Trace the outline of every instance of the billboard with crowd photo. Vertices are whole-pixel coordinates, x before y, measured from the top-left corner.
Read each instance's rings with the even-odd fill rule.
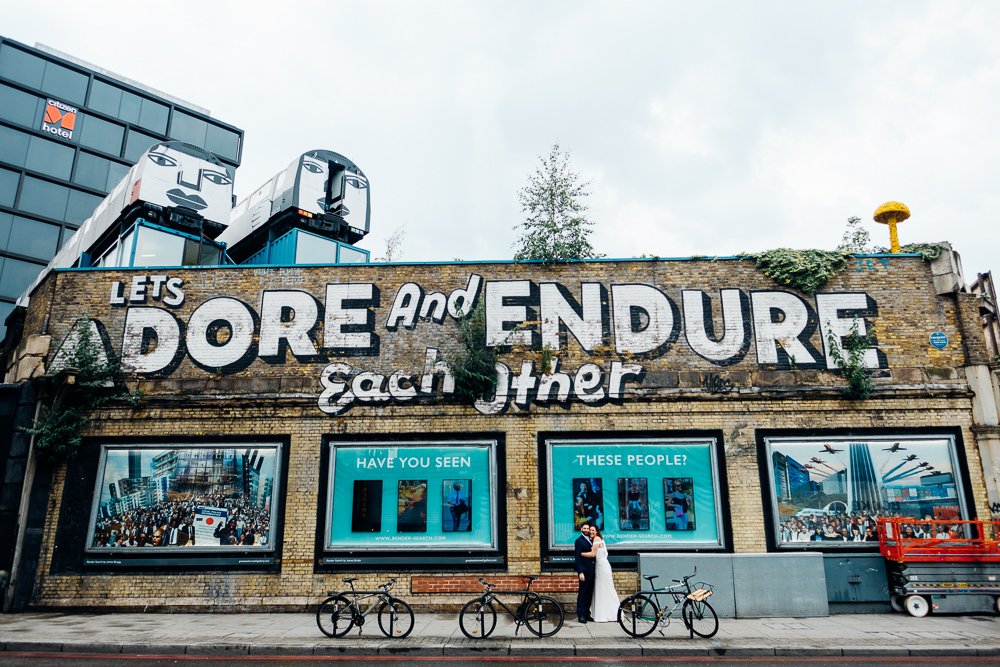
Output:
[[[280,444],[253,445],[200,445],[178,446],[156,445],[106,445],[102,447],[87,542],[87,552],[139,553],[218,552],[254,551],[269,552],[274,550],[280,459]]]
[[[938,520],[967,518],[954,437],[946,436],[896,436],[889,434],[862,437],[769,437],[764,439],[771,491],[775,540],[779,547],[790,548],[878,546],[877,520],[880,516]]]

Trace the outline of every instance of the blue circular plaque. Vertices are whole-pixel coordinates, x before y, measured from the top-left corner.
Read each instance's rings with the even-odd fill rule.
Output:
[[[932,332],[929,337],[929,342],[932,347],[939,350],[943,350],[949,344],[949,337],[943,332]]]

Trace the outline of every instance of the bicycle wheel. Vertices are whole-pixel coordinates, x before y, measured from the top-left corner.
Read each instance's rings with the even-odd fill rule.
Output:
[[[686,625],[695,634],[705,638],[713,637],[717,633],[719,625],[716,613],[709,603],[705,601],[698,601],[687,599],[682,608],[682,616]]]
[[[390,596],[387,601],[382,604],[378,612],[378,624],[383,633],[388,637],[403,639],[409,635],[414,626],[414,617],[411,607],[403,600]]]
[[[492,604],[482,598],[477,598],[466,603],[460,613],[459,620],[460,628],[465,636],[471,639],[487,638],[496,628],[497,617],[496,611]]]
[[[555,634],[562,628],[564,621],[564,611],[559,602],[549,596],[542,596],[529,600],[524,607],[523,618],[526,627],[533,634],[539,637],[549,637]]]
[[[618,611],[618,623],[625,633],[633,637],[644,637],[650,634],[658,624],[659,618],[659,610],[654,601],[642,594],[635,594],[622,601]]]
[[[347,634],[354,625],[354,616],[351,602],[345,595],[336,595],[326,599],[319,607],[316,618],[319,629],[328,637],[341,637]]]

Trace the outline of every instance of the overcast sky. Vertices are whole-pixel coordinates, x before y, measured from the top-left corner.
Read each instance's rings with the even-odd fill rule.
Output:
[[[905,201],[913,216],[900,227],[901,242],[950,240],[962,254],[967,280],[992,267],[1000,235],[1000,39],[1000,3],[946,2],[578,2],[254,2],[31,2],[7,0],[0,4],[0,33],[28,44],[43,43],[211,110],[214,116],[246,130],[242,167],[237,171],[236,194],[242,198],[306,150],[324,147],[356,161],[372,182],[372,232],[360,245],[382,254],[388,234],[404,229],[403,260],[510,259],[520,213],[515,192],[554,142],[560,142],[589,186],[594,246],[609,257],[723,255],[782,246],[835,248],[849,215],[861,215],[877,243],[888,245],[888,231],[870,218],[884,200]]]

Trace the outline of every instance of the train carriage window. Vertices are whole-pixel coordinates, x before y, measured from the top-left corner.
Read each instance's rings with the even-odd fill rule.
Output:
[[[49,260],[54,256],[59,238],[60,228],[54,225],[33,220],[19,216],[14,216],[12,229],[7,249],[12,252],[43,260]]]
[[[119,88],[103,81],[95,79],[92,85],[89,100],[89,105],[92,109],[117,117],[118,115],[123,91]]]
[[[39,137],[32,136],[30,140],[24,167],[64,180],[69,179],[73,163],[74,149],[70,146]]]
[[[45,92],[63,101],[76,104],[82,104],[85,100],[89,76],[52,62],[46,62],[41,88]]]
[[[0,169],[0,205],[13,207],[15,199],[17,188],[19,181],[19,174],[5,169]]]
[[[28,212],[58,220],[63,220],[66,212],[69,190],[62,186],[25,175],[19,203],[21,209]]]
[[[0,76],[36,88],[40,88],[45,71],[46,62],[39,58],[14,47],[6,43],[0,50]]]
[[[122,141],[124,136],[124,127],[120,125],[106,121],[95,116],[87,116],[80,117],[80,135],[79,140],[82,145],[100,150],[107,153],[117,156],[121,154]]]
[[[43,105],[39,97],[4,85],[0,85],[0,115],[6,120],[22,125],[32,127],[40,122]]]
[[[145,227],[140,227],[137,231],[138,237],[131,265],[135,267],[152,266],[178,266],[183,265],[184,248],[185,242],[184,237]]]
[[[208,126],[205,121],[198,119],[179,111],[174,111],[169,137],[192,144],[199,147],[204,147],[206,142],[206,135]]]

